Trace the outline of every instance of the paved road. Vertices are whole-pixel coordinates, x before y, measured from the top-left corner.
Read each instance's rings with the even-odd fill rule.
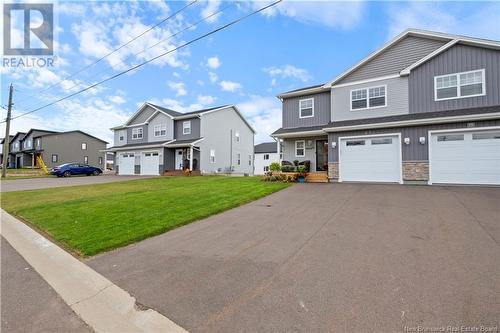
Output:
[[[2,333],[27,332],[92,332],[92,329],[87,326],[40,276],[12,247],[5,239],[1,238],[1,299],[2,303],[1,310],[1,329]]]
[[[100,176],[77,176],[65,178],[50,177],[46,178],[19,179],[15,180],[4,180],[0,182],[0,188],[1,192],[9,192],[16,191],[40,189],[60,187],[71,186],[94,184],[122,181],[143,178],[148,178],[148,176],[128,176],[106,175],[102,175]]]
[[[500,312],[500,188],[338,184],[299,184],[258,201],[130,246],[93,258],[89,265],[134,295],[141,304],[155,309],[192,332],[403,332],[419,325],[437,327],[452,325],[499,326]]]

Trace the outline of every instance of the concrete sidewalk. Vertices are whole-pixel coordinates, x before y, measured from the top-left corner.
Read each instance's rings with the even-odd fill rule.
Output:
[[[185,330],[154,310],[140,310],[132,296],[92,269],[46,239],[24,224],[2,210],[1,215],[1,229],[2,235],[12,246],[37,272],[85,323],[97,332],[186,332]],[[2,299],[2,308],[13,306]]]

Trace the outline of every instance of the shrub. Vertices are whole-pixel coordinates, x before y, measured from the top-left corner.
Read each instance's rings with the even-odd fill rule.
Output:
[[[277,172],[281,171],[281,167],[279,163],[278,162],[274,162],[270,164],[269,168],[271,172]]]
[[[296,170],[297,169],[293,166],[289,165],[284,165],[283,167],[282,165],[281,171],[284,172],[295,172]]]
[[[300,161],[299,166],[301,165],[305,166],[305,172],[310,172],[310,168],[311,162],[310,160],[305,160],[301,162]]]
[[[298,160],[294,160],[293,163],[294,166],[298,166],[299,165],[299,161]]]

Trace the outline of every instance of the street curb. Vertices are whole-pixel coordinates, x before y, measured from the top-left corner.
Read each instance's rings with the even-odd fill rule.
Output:
[[[144,311],[135,306],[135,298],[89,267],[26,225],[1,209],[1,234],[14,248],[42,277],[81,318],[85,322],[97,332],[187,332],[187,331],[159,313],[151,309]]]

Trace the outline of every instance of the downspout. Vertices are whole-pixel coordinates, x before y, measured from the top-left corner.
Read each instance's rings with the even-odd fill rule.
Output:
[[[233,131],[231,128],[230,133],[230,173],[232,173],[233,169],[233,145],[232,141],[233,133],[232,135]]]

